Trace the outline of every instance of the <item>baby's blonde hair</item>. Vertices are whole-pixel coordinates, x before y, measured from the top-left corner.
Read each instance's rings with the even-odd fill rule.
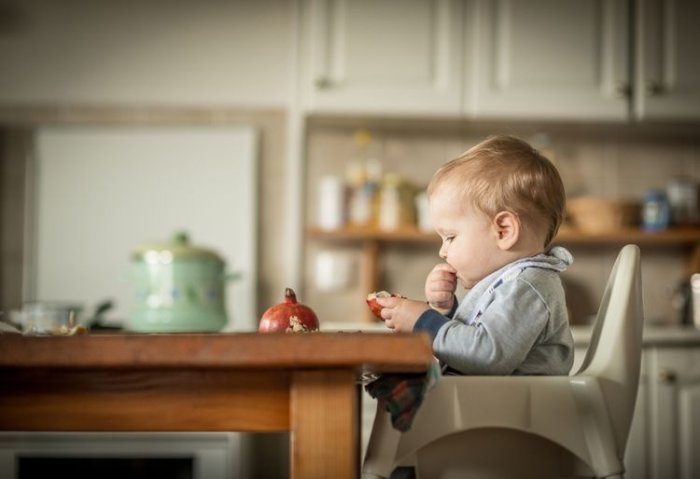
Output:
[[[436,191],[448,187],[457,187],[456,191],[462,199],[491,218],[501,211],[509,211],[517,214],[524,228],[533,228],[535,233],[544,233],[544,247],[548,246],[555,236],[563,220],[565,213],[565,190],[559,173],[551,162],[525,141],[506,135],[488,136],[488,138],[442,166],[436,172],[429,183],[427,192],[429,197]]]

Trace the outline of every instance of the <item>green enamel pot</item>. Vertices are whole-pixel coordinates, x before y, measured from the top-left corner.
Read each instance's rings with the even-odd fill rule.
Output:
[[[169,242],[143,244],[132,253],[130,274],[133,292],[132,304],[127,329],[138,332],[219,332],[227,323],[225,287],[230,280],[235,279],[238,275],[226,273],[224,260],[213,250],[191,245],[187,233],[177,232]]]

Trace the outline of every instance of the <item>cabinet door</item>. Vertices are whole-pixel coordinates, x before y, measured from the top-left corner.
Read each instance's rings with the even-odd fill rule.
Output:
[[[700,119],[700,56],[697,49],[700,44],[700,3],[695,0],[639,0],[636,19],[637,24],[636,53],[637,66],[635,70],[635,116],[640,119]]]
[[[700,477],[700,457],[697,453],[700,448],[700,348],[679,348],[661,348],[652,351],[650,370],[653,375],[650,385],[650,435],[651,477],[660,479],[674,477],[685,479]]]
[[[306,64],[303,69],[304,104],[309,111],[322,112],[440,115],[458,116],[460,110],[461,80],[461,2],[454,0],[308,0],[302,19],[309,22],[303,41]]]
[[[627,2],[623,0],[477,0],[469,5],[467,12],[465,78],[465,114],[474,117],[507,117],[587,120],[626,120],[629,112],[628,37]]]

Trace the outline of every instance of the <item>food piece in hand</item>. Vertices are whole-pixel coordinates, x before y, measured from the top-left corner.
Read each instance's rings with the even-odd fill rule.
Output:
[[[260,321],[258,331],[262,333],[283,332],[310,332],[319,330],[319,321],[312,309],[307,306],[297,302],[296,296],[294,292],[291,288],[286,288],[284,301],[271,307],[265,311]]]
[[[393,294],[386,291],[381,291],[377,292],[374,292],[367,294],[366,301],[371,311],[377,318],[381,319],[381,311],[383,307],[375,300],[378,298],[403,297],[399,294]]]

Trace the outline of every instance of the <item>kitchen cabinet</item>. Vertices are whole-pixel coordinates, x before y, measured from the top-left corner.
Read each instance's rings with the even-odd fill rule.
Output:
[[[700,22],[700,3],[694,0],[638,0],[636,13],[635,64],[634,117],[641,120],[696,119],[700,118],[700,58],[697,53],[697,46],[700,42],[700,31],[697,27]]]
[[[691,0],[589,0],[575,1],[545,0],[433,0],[391,1],[307,0],[303,17],[309,26],[304,43],[302,78],[304,110],[314,113],[439,116],[476,119],[525,119],[603,121],[700,119],[700,62],[694,48],[700,40],[700,4]]]
[[[471,0],[354,1],[342,0],[308,0],[304,14],[309,32],[304,42],[306,63],[302,80],[305,109],[315,113],[345,113],[441,115],[450,117],[499,118],[563,118],[621,120],[627,118],[629,86],[627,1],[623,0],[591,0],[562,2],[557,0],[503,1]]]
[[[671,327],[661,328],[645,327],[639,389],[625,457],[626,477],[644,479],[662,479],[671,478],[688,479],[700,477],[700,457],[696,454],[700,447],[700,330],[695,328]],[[573,329],[576,348],[574,371],[578,369],[586,350],[591,328],[579,327]]]
[[[398,2],[394,0],[310,0],[304,3],[303,21],[309,22],[303,30],[304,62],[302,66],[304,104],[308,110],[320,112],[370,113],[381,114],[389,113],[457,116],[460,111],[462,3],[457,0],[409,0]]]
[[[700,349],[696,347],[667,347],[653,348],[649,353],[650,367],[651,371],[649,393],[649,428],[650,478],[659,479],[673,477],[685,479],[700,477],[700,457],[697,453],[700,448]]]
[[[465,65],[465,98],[463,114],[472,117],[564,119],[591,120],[624,120],[628,113],[629,79],[628,68],[628,13],[627,2],[623,0],[586,0],[582,1],[532,0],[525,2],[514,0],[478,0],[473,2],[473,16],[479,19],[477,27],[465,32],[465,47],[472,60]]]

